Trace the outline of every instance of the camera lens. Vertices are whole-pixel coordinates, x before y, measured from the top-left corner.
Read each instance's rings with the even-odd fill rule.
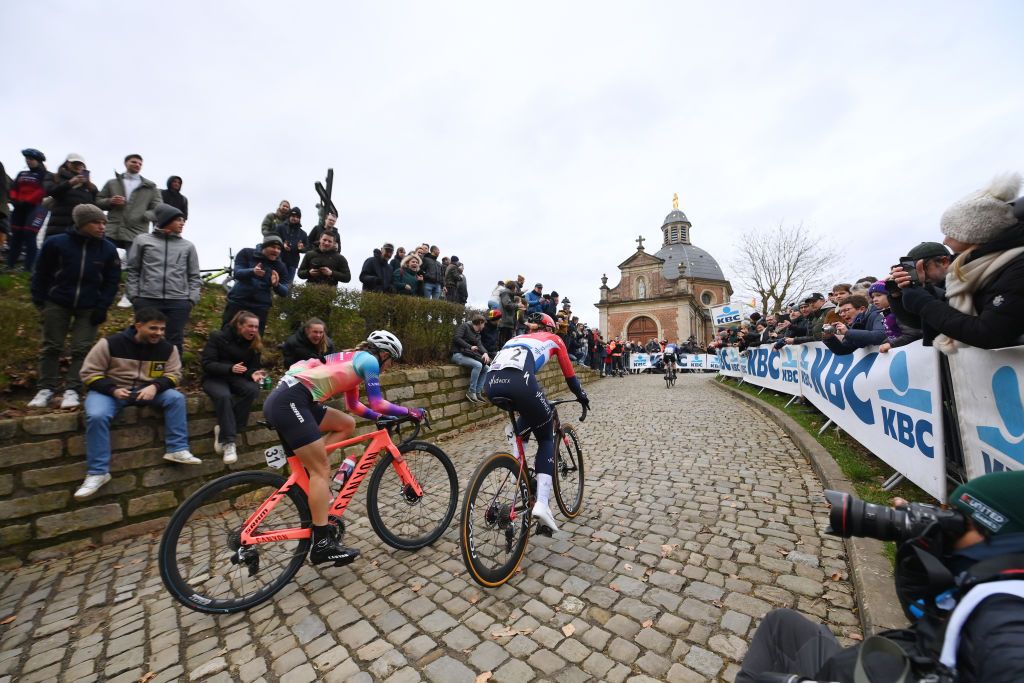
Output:
[[[868,537],[886,541],[898,541],[906,538],[908,529],[906,512],[885,506],[873,504],[860,500],[845,492],[826,490],[824,495],[831,506],[829,518],[830,526],[825,532],[843,537]]]

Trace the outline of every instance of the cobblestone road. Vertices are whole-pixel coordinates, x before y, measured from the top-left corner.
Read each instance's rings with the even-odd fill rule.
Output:
[[[362,559],[347,568],[301,569],[295,581],[269,602],[248,613],[216,618],[183,609],[163,591],[156,564],[157,538],[145,537],[2,575],[0,585],[0,681],[94,681],[414,681],[495,681],[671,681],[732,680],[758,620],[773,606],[790,606],[829,624],[842,641],[861,636],[841,541],[823,536],[825,515],[820,483],[788,438],[763,416],[711,386],[711,376],[684,375],[670,392],[656,375],[601,380],[590,388],[594,410],[579,430],[589,468],[584,512],[552,539],[535,537],[518,576],[500,589],[488,591],[471,582],[459,558],[455,525],[432,547],[416,553],[393,552],[375,537],[358,505],[349,509],[347,540],[363,550]],[[493,425],[440,443],[457,463],[462,487],[482,454],[501,448],[501,426]],[[579,411],[569,405],[562,418],[573,422]]]

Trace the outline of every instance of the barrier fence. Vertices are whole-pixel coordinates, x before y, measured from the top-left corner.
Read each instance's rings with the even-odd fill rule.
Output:
[[[902,475],[939,500],[946,500],[947,459],[962,452],[963,462],[953,463],[970,478],[1002,469],[1024,469],[1024,401],[1019,373],[1024,371],[1024,346],[991,351],[967,347],[948,357],[950,381],[944,393],[940,352],[918,341],[883,354],[871,346],[848,355],[836,355],[820,342],[781,348],[761,346],[740,353],[733,347],[719,351],[720,374],[792,396],[802,396],[824,415]],[[943,417],[944,403],[950,407],[956,423],[956,433],[946,435]]]
[[[717,354],[677,354],[677,369],[709,371],[720,371],[720,362]],[[629,370],[641,371],[662,366],[659,362],[662,357],[661,353],[653,354],[645,352],[641,353],[632,353],[630,357]]]

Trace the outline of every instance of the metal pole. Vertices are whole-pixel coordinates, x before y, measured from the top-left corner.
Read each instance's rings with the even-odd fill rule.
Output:
[[[832,419],[828,419],[826,422],[819,431],[818,434],[819,436],[822,435],[833,422]]]

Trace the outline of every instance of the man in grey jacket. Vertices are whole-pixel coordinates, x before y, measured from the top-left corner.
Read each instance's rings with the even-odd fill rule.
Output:
[[[128,250],[136,236],[148,232],[150,221],[154,220],[153,210],[162,202],[161,193],[156,184],[140,175],[143,161],[139,154],[129,154],[124,160],[126,171],[122,174],[115,173],[115,178],[107,181],[97,196],[96,205],[108,212],[107,236],[117,247]]]
[[[199,301],[201,286],[200,270],[197,252],[193,243],[181,237],[185,222],[183,213],[175,207],[161,203],[155,207],[155,225],[152,233],[144,233],[135,238],[128,253],[127,266],[126,294],[137,312],[144,308],[157,308],[167,317],[166,338],[182,353],[184,327],[192,308]]]

